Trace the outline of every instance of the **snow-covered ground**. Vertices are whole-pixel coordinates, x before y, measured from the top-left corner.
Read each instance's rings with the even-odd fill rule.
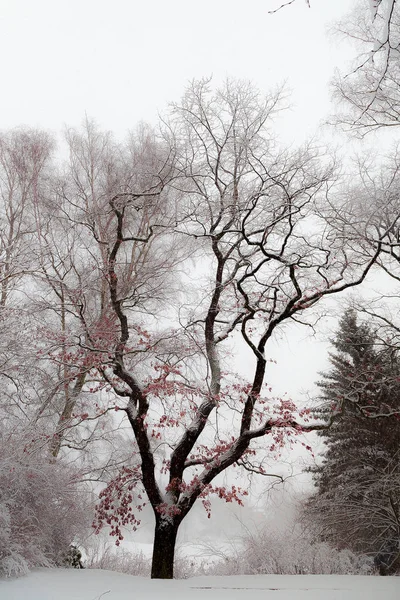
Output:
[[[166,581],[162,580],[151,580],[103,570],[94,570],[38,569],[26,577],[0,582],[0,600],[7,600],[244,600],[400,600],[400,577],[382,577],[323,575],[292,576],[268,575],[217,577],[198,577],[185,580]]]

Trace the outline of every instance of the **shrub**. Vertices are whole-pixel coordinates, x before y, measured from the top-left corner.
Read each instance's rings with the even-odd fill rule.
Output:
[[[210,568],[210,574],[226,575],[241,574],[369,574],[373,572],[373,561],[365,555],[358,555],[348,550],[337,550],[326,543],[313,540],[310,534],[295,526],[291,531],[278,531],[268,528],[256,534],[248,533],[235,548],[225,555],[223,559]]]
[[[26,435],[8,434],[2,433],[0,439],[0,575],[6,576],[26,574],[30,567],[61,565],[72,543],[79,544],[89,533],[92,514],[90,494],[84,490],[79,480],[79,474],[75,469],[59,460],[50,462],[48,453],[43,449],[38,449],[28,443]]]

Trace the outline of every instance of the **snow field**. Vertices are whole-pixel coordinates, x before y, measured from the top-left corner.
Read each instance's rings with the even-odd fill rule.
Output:
[[[400,577],[384,577],[328,575],[306,575],[302,576],[282,575],[235,576],[225,577],[198,577],[185,580],[152,580],[103,570],[39,569],[23,578],[0,581],[0,600],[400,600]]]

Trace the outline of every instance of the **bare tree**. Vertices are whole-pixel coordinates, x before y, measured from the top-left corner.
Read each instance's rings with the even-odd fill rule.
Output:
[[[349,467],[340,482],[337,478],[332,478],[333,484],[330,489],[325,490],[320,494],[313,497],[308,507],[308,516],[315,533],[320,539],[327,540],[340,549],[347,548],[373,556],[382,575],[393,574],[399,571],[399,543],[400,529],[399,500],[400,486],[399,459],[398,453],[389,461],[385,461],[386,457],[382,451],[376,452],[376,448],[368,448],[357,458],[359,473],[355,476],[354,455],[348,457]],[[362,434],[362,427],[358,426],[358,435]]]
[[[120,419],[103,419],[115,407],[107,395],[105,383],[96,367],[107,350],[112,327],[109,290],[107,282],[110,244],[117,234],[109,201],[134,202],[134,210],[128,219],[137,237],[121,257],[118,267],[128,308],[139,313],[153,312],[157,302],[161,302],[173,286],[172,267],[180,255],[179,249],[160,244],[159,239],[173,213],[163,217],[163,207],[150,190],[144,207],[138,202],[135,190],[154,185],[148,179],[158,158],[154,133],[144,125],[131,135],[126,144],[117,144],[110,134],[100,131],[94,123],[87,120],[82,130],[67,130],[70,158],[65,173],[54,182],[52,192],[42,207],[41,224],[39,235],[41,252],[36,280],[36,294],[33,301],[38,327],[47,329],[47,336],[40,343],[40,360],[51,382],[38,408],[36,420],[47,419],[53,415],[54,429],[50,443],[51,454],[56,458],[62,447],[86,450],[97,442],[104,446],[106,436],[110,441],[116,464],[123,462],[121,449],[115,450],[111,439],[121,427]],[[152,230],[153,214],[161,221],[157,231]],[[160,165],[168,159],[164,155],[158,159]],[[125,462],[132,453],[131,449],[125,453]],[[160,184],[155,174],[155,186]]]
[[[38,268],[38,249],[37,240],[38,222],[43,194],[51,175],[51,157],[54,143],[48,134],[23,128],[0,134],[0,375],[2,379],[2,399],[1,404],[2,416],[12,417],[23,421],[31,417],[29,406],[33,388],[32,383],[37,374],[32,348],[34,338],[31,319],[26,307],[26,293]]]
[[[400,280],[399,270],[400,258],[399,250],[400,234],[399,172],[400,164],[399,148],[395,148],[390,154],[379,161],[374,153],[357,158],[357,174],[353,173],[350,184],[343,186],[340,201],[331,206],[332,225],[336,223],[348,239],[364,240],[361,246],[365,255],[373,256],[379,244],[381,250],[375,266],[388,275],[387,284],[380,284],[367,302],[361,298],[353,306],[368,319],[372,319],[381,345],[395,350],[399,347],[398,324],[395,315],[398,304],[397,284]],[[380,281],[385,282],[381,272]]]
[[[91,532],[90,527],[93,502],[89,492],[80,484],[81,474],[76,465],[62,461],[49,463],[47,451],[38,451],[31,442],[35,434],[34,429],[17,430],[11,431],[2,423],[0,438],[2,461],[0,472],[1,489],[0,504],[0,572],[3,577],[26,574],[30,568],[42,566],[65,566],[68,551],[72,543],[80,543],[83,547]]]
[[[325,218],[322,197],[328,193],[335,175],[333,165],[311,145],[296,152],[280,151],[267,127],[283,96],[279,91],[263,98],[247,83],[229,82],[214,93],[206,80],[192,83],[181,104],[173,105],[168,129],[177,152],[170,183],[180,199],[175,233],[196,243],[207,274],[203,274],[200,264],[196,276],[200,296],[194,304],[190,294],[180,299],[176,317],[177,327],[161,333],[149,327],[139,330],[132,319],[131,298],[125,291],[123,265],[132,243],[147,244],[152,235],[140,236],[130,226],[132,215],[151,198],[161,198],[164,192],[163,178],[159,176],[157,187],[108,199],[115,237],[108,240],[106,280],[110,302],[110,319],[107,326],[107,361],[99,360],[98,369],[121,400],[135,437],[141,461],[140,469],[125,467],[103,492],[97,515],[98,529],[106,522],[112,526],[112,533],[122,540],[121,525],[137,526],[142,500],[134,511],[131,506],[133,490],[142,484],[156,519],[152,577],[172,578],[174,550],[178,527],[199,497],[209,510],[208,493],[215,493],[229,501],[240,501],[241,489],[211,484],[228,467],[238,465],[250,471],[265,474],[261,461],[256,459],[254,442],[268,435],[271,452],[301,430],[317,428],[297,419],[295,406],[289,401],[271,399],[266,389],[266,347],[275,330],[287,322],[302,320],[305,313],[325,296],[337,293],[362,282],[380,252],[379,244],[372,257],[366,258],[353,242],[338,237]],[[253,356],[254,370],[246,381],[238,381],[223,361],[230,343],[235,353],[241,345]],[[96,344],[87,335],[94,352]]]
[[[345,126],[347,130],[362,136],[383,126],[390,127],[397,126],[399,122],[400,101],[399,92],[400,73],[399,65],[400,23],[400,9],[397,0],[370,0],[370,10],[366,10],[365,2],[359,3],[351,16],[343,20],[337,27],[338,31],[355,43],[359,50],[353,66],[347,74],[337,76],[334,82],[334,95],[339,101],[344,110],[337,114],[337,122]]]
[[[351,67],[344,73],[338,73],[333,82],[334,96],[343,110],[339,110],[335,118],[335,123],[344,126],[345,130],[362,136],[383,126],[398,126],[400,105],[399,96],[399,78],[400,10],[397,0],[359,0],[352,13],[345,16],[334,28],[337,33],[354,43],[359,51]],[[269,13],[275,13],[295,3],[297,0],[290,0],[286,2],[274,2]],[[306,4],[311,8],[311,3],[306,0]]]
[[[6,133],[2,133],[0,137],[0,192],[1,196],[0,249],[0,278],[1,292],[0,303],[1,307],[5,306],[11,291],[16,285],[20,279],[34,268],[32,264],[32,243],[36,229],[40,202],[41,188],[45,179],[50,157],[53,147],[53,143],[49,136],[42,132],[22,129]]]
[[[275,6],[269,10],[269,13],[273,14],[279,11],[284,8],[294,4],[297,0],[288,0],[285,2],[275,2]],[[310,0],[303,0],[303,1],[310,9],[311,5]]]

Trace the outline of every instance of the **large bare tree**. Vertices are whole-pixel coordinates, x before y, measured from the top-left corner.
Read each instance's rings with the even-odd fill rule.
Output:
[[[266,473],[256,455],[257,441],[272,452],[300,431],[319,427],[307,424],[290,401],[272,399],[266,388],[267,346],[276,329],[293,320],[303,320],[306,313],[325,296],[335,294],[362,282],[380,252],[380,244],[373,255],[365,258],[354,237],[349,241],[338,235],[325,216],[325,198],[336,176],[333,164],[311,146],[290,153],[279,148],[268,126],[281,101],[281,91],[263,97],[247,83],[229,82],[214,92],[207,80],[193,82],[180,104],[173,105],[162,134],[169,143],[168,160],[173,159],[165,176],[166,163],[155,161],[153,174],[144,188],[134,187],[127,194],[108,194],[109,237],[99,241],[104,247],[105,266],[102,277],[107,286],[108,310],[101,337],[96,338],[87,328],[85,347],[98,357],[95,367],[120,399],[120,406],[130,422],[140,457],[140,467],[127,465],[103,492],[97,513],[97,528],[108,522],[118,542],[123,538],[122,525],[137,526],[146,495],[156,520],[153,556],[152,577],[172,578],[175,543],[179,526],[198,498],[209,511],[208,494],[215,493],[228,501],[241,501],[241,489],[221,486],[218,475],[235,464],[255,473]],[[135,293],[126,283],[127,259],[135,243],[144,249],[159,229],[179,243],[188,239],[193,263],[184,263],[183,288],[166,315],[171,325],[165,329],[163,315],[143,315],[136,310]],[[137,232],[137,214],[160,203],[167,191],[179,202],[172,222],[153,212],[145,234]],[[226,363],[227,353],[249,352],[254,366],[244,381]]]

